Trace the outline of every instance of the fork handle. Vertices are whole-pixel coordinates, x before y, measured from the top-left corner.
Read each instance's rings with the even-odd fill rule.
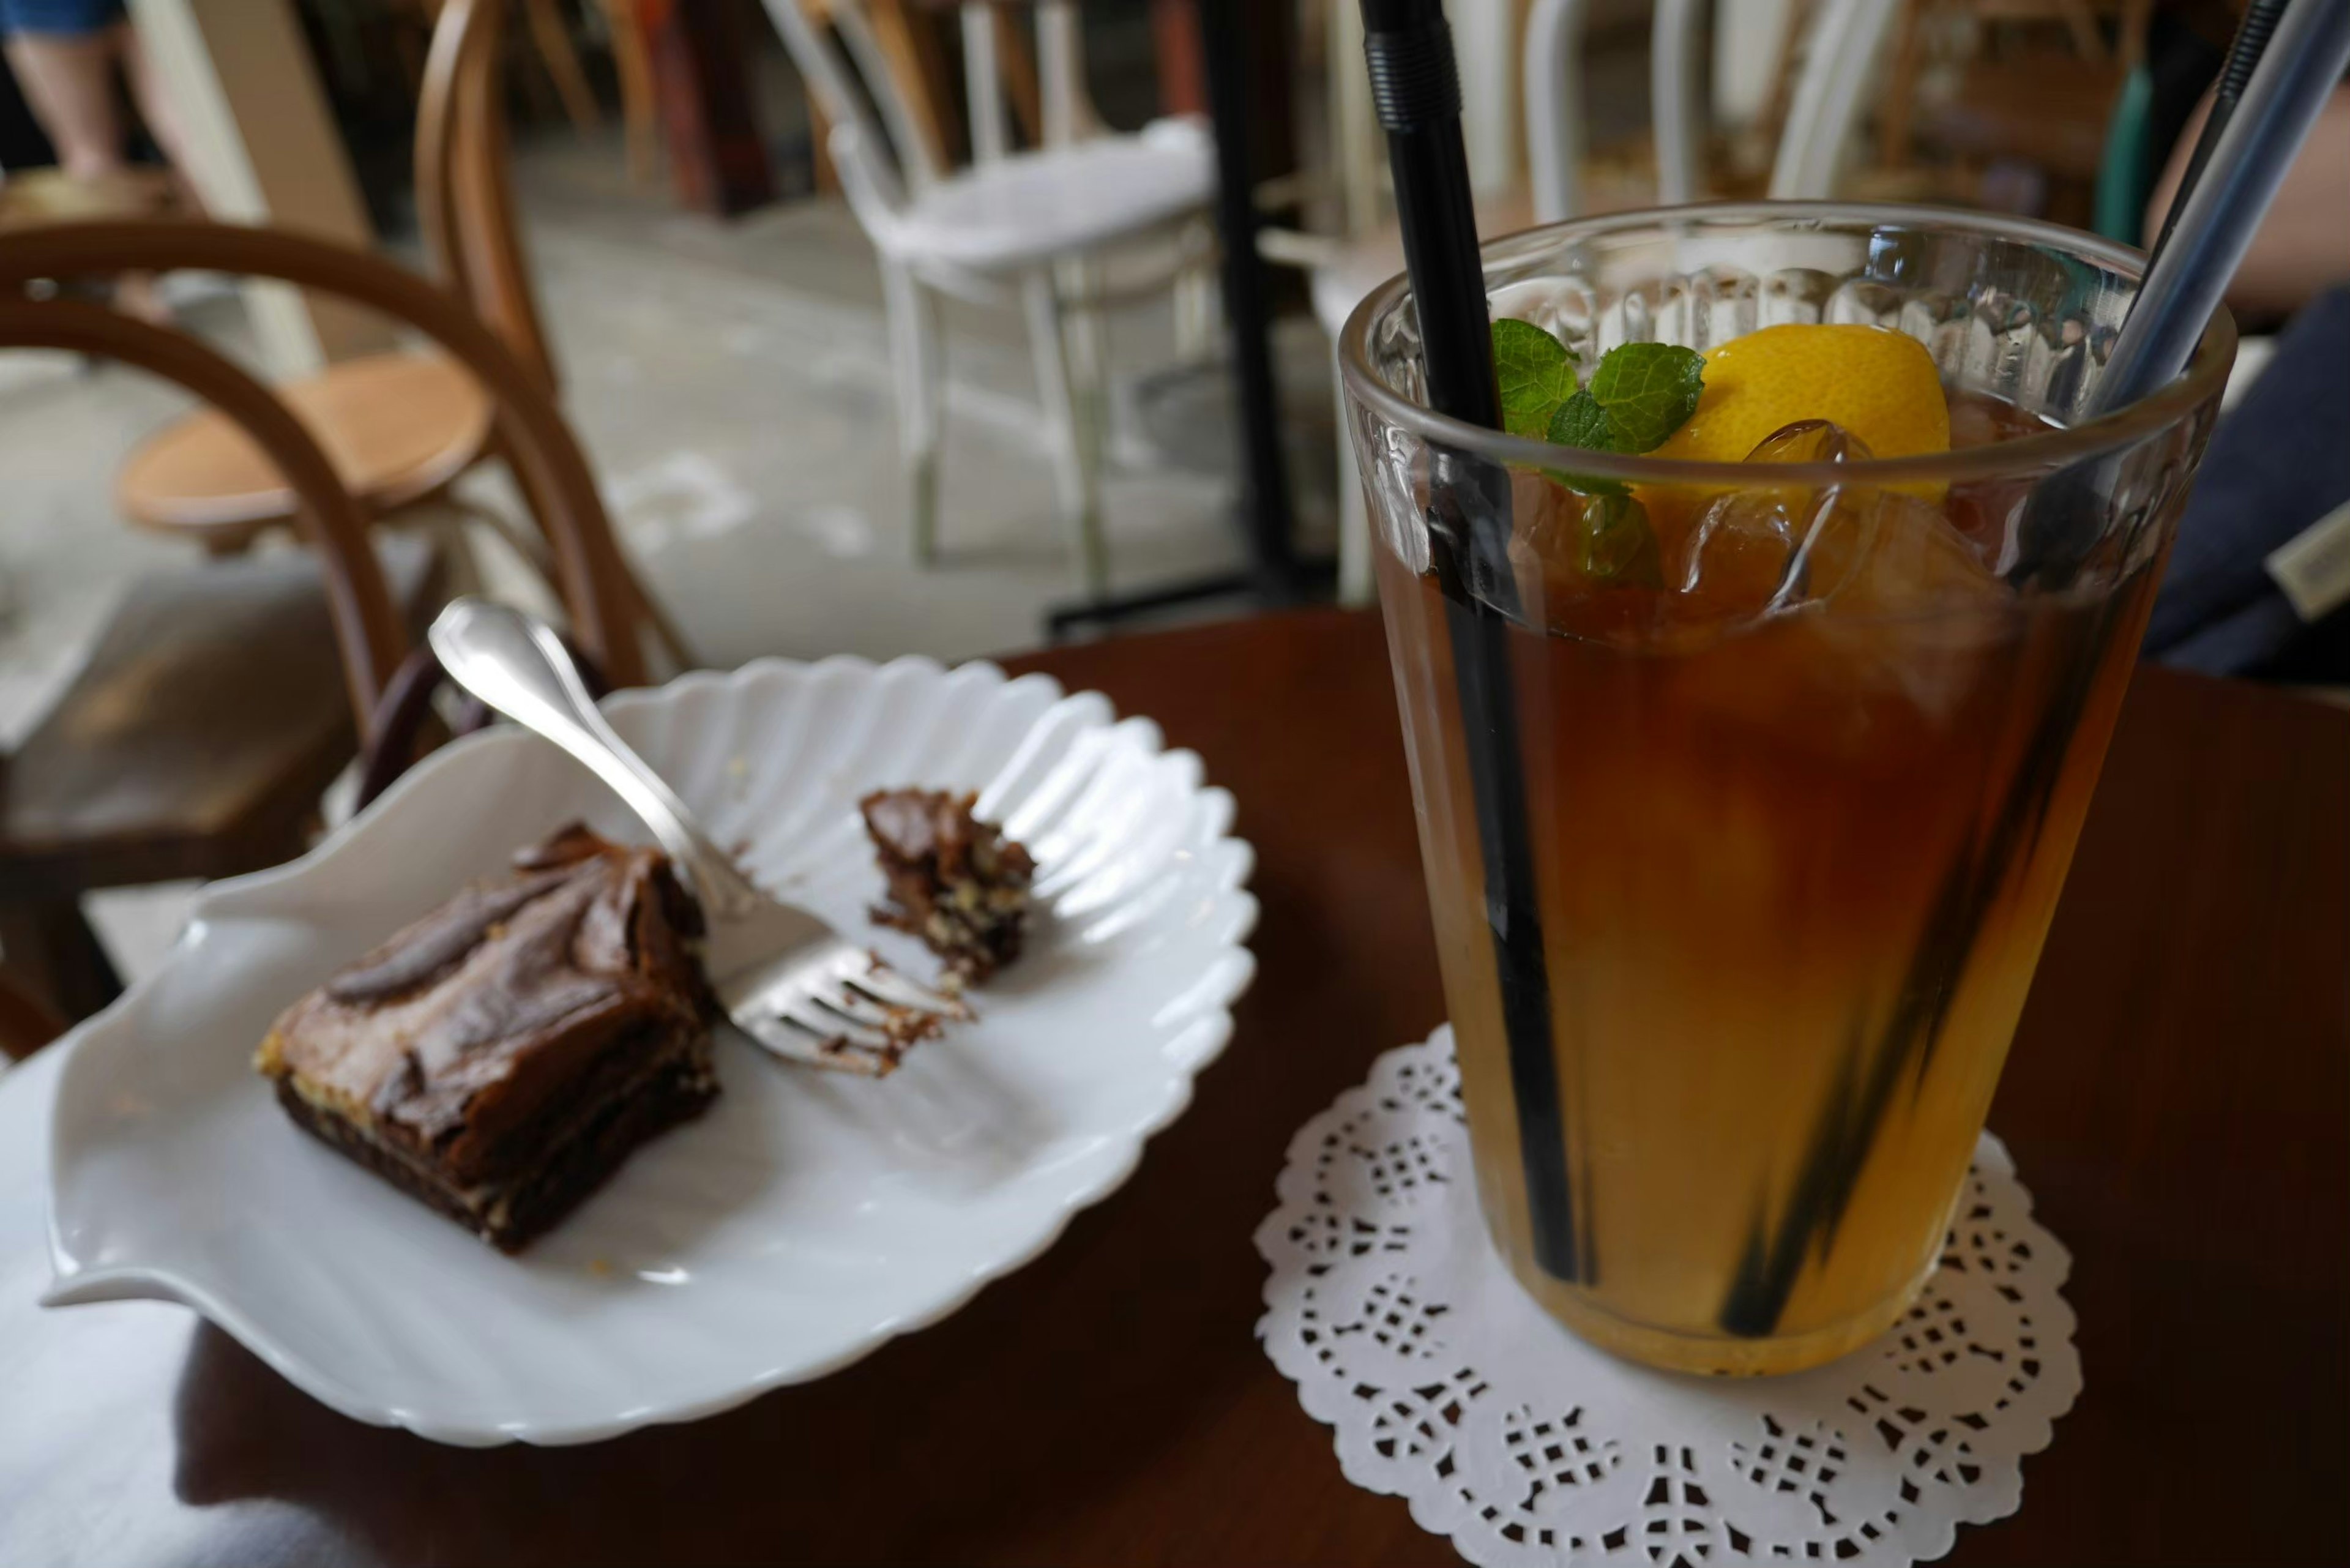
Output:
[[[509,607],[475,597],[460,597],[442,609],[429,631],[429,642],[451,679],[494,709],[564,749],[596,774],[643,823],[690,879],[697,895],[714,916],[732,911],[755,894],[727,855],[712,842],[674,792],[612,729],[588,695],[575,663],[549,626]]]

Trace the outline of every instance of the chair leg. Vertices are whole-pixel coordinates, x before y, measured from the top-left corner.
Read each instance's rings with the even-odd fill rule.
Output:
[[[116,969],[74,898],[0,904],[0,950],[5,950],[11,976],[37,991],[57,1012],[71,1021],[85,1018],[104,1008],[121,993],[123,987]]]
[[[1067,309],[1050,272],[1039,268],[1024,280],[1023,289],[1040,392],[1053,438],[1061,511],[1078,564],[1081,590],[1090,598],[1102,599],[1107,592],[1107,570],[1100,513],[1098,461],[1099,395],[1098,320],[1090,305]],[[1078,375],[1090,374],[1096,385],[1081,389]]]
[[[1099,306],[1101,281],[1099,265],[1087,258],[1066,263],[1058,278],[1062,297],[1068,302],[1064,310],[1066,340],[1086,474],[1091,487],[1089,516],[1094,520],[1095,549],[1100,552],[1098,493],[1110,430],[1107,366],[1108,355],[1107,321]]]
[[[607,22],[626,132],[628,169],[632,183],[648,184],[654,178],[658,103],[642,23],[636,12],[636,0],[598,0]]]
[[[1199,363],[1205,358],[1209,343],[1208,306],[1205,296],[1205,279],[1198,268],[1187,268],[1176,276],[1171,286],[1173,350],[1178,364],[1188,365]]]
[[[910,487],[910,536],[912,556],[918,566],[933,565],[937,553],[938,467],[945,362],[936,297],[907,268],[892,264],[883,265],[886,314],[899,424],[899,448]]]
[[[560,99],[565,112],[576,130],[584,134],[600,126],[602,115],[586,78],[565,21],[553,0],[527,0],[525,8],[536,49]]]
[[[1179,364],[1193,365],[1204,362],[1214,354],[1219,326],[1219,295],[1213,254],[1180,270],[1171,284],[1174,349]]]

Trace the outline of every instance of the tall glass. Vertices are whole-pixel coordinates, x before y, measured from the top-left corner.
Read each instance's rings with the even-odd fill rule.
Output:
[[[2178,383],[2099,419],[2081,417],[2139,275],[2137,254],[2047,224],[1929,209],[1768,203],[1625,214],[1523,233],[1483,250],[1492,310],[1549,328],[1592,367],[1615,344],[1656,339],[1701,349],[1780,322],[1864,322],[1901,330],[1927,346],[1950,395],[1954,451],[1889,461],[1691,463],[1572,451],[1459,424],[1424,408],[1416,320],[1401,278],[1371,296],[1346,326],[1339,356],[1368,511],[1484,1219],[1516,1276],[1553,1315],[1600,1346],[1665,1367],[1728,1374],[1795,1371],[1873,1339],[1904,1314],[1935,1264],[2102,763],[2178,514],[2235,347],[2223,314]],[[1607,526],[1610,487],[1640,501],[1655,553],[1635,572]]]

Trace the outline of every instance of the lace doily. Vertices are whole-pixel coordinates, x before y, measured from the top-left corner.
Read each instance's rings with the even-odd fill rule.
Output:
[[[2072,1312],[2059,1295],[2070,1256],[2029,1214],[2030,1200],[1999,1140],[1983,1135],[1939,1271],[1906,1319],[1877,1344],[1814,1371],[1773,1378],[1706,1378],[1656,1372],[1594,1350],[1544,1316],[1491,1249],[1477,1210],[1450,1029],[1378,1058],[1368,1079],[1298,1132],[1277,1185],[1280,1205],[1257,1231],[1256,1244],[1272,1267],[1259,1336],[1313,1417],[1332,1425],[1343,1473],[1363,1488],[1408,1499],[1414,1519],[1489,1568],[1578,1563],[1700,1568],[1785,1563],[1896,1564],[1943,1555],[1960,1522],[1986,1523],[2020,1506],[2022,1457],[2043,1449],[2082,1386]]]

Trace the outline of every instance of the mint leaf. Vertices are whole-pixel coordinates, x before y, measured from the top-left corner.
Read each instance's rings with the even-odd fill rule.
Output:
[[[1545,434],[1553,444],[1598,451],[1613,451],[1615,437],[1611,418],[1587,390],[1580,390],[1560,406]],[[1588,496],[1629,496],[1628,488],[1619,482],[1600,477],[1544,470],[1549,478],[1569,489]]]
[[[1510,434],[1538,440],[1549,430],[1557,407],[1576,391],[1575,358],[1558,339],[1539,327],[1513,318],[1492,323],[1492,348],[1504,427]]]
[[[1648,452],[1661,444],[1692,415],[1702,392],[1703,358],[1689,348],[1656,343],[1630,343],[1617,346],[1602,358],[1587,389],[1594,401],[1607,413],[1613,439],[1606,450],[1635,454]]]
[[[1628,454],[1643,453],[1658,447],[1693,413],[1702,390],[1702,357],[1689,348],[1656,343],[1619,344],[1604,356],[1589,385],[1560,402],[1544,433],[1552,444]],[[1585,495],[1629,498],[1628,489],[1617,481],[1554,472],[1552,478]]]
[[[1552,443],[1587,450],[1609,452],[1617,450],[1616,431],[1609,411],[1600,404],[1590,390],[1577,390],[1559,406],[1544,434]]]
[[[1637,498],[1621,492],[1594,495],[1584,505],[1575,543],[1575,565],[1586,576],[1610,586],[1635,586],[1659,590],[1663,584],[1659,542],[1643,505]]]

